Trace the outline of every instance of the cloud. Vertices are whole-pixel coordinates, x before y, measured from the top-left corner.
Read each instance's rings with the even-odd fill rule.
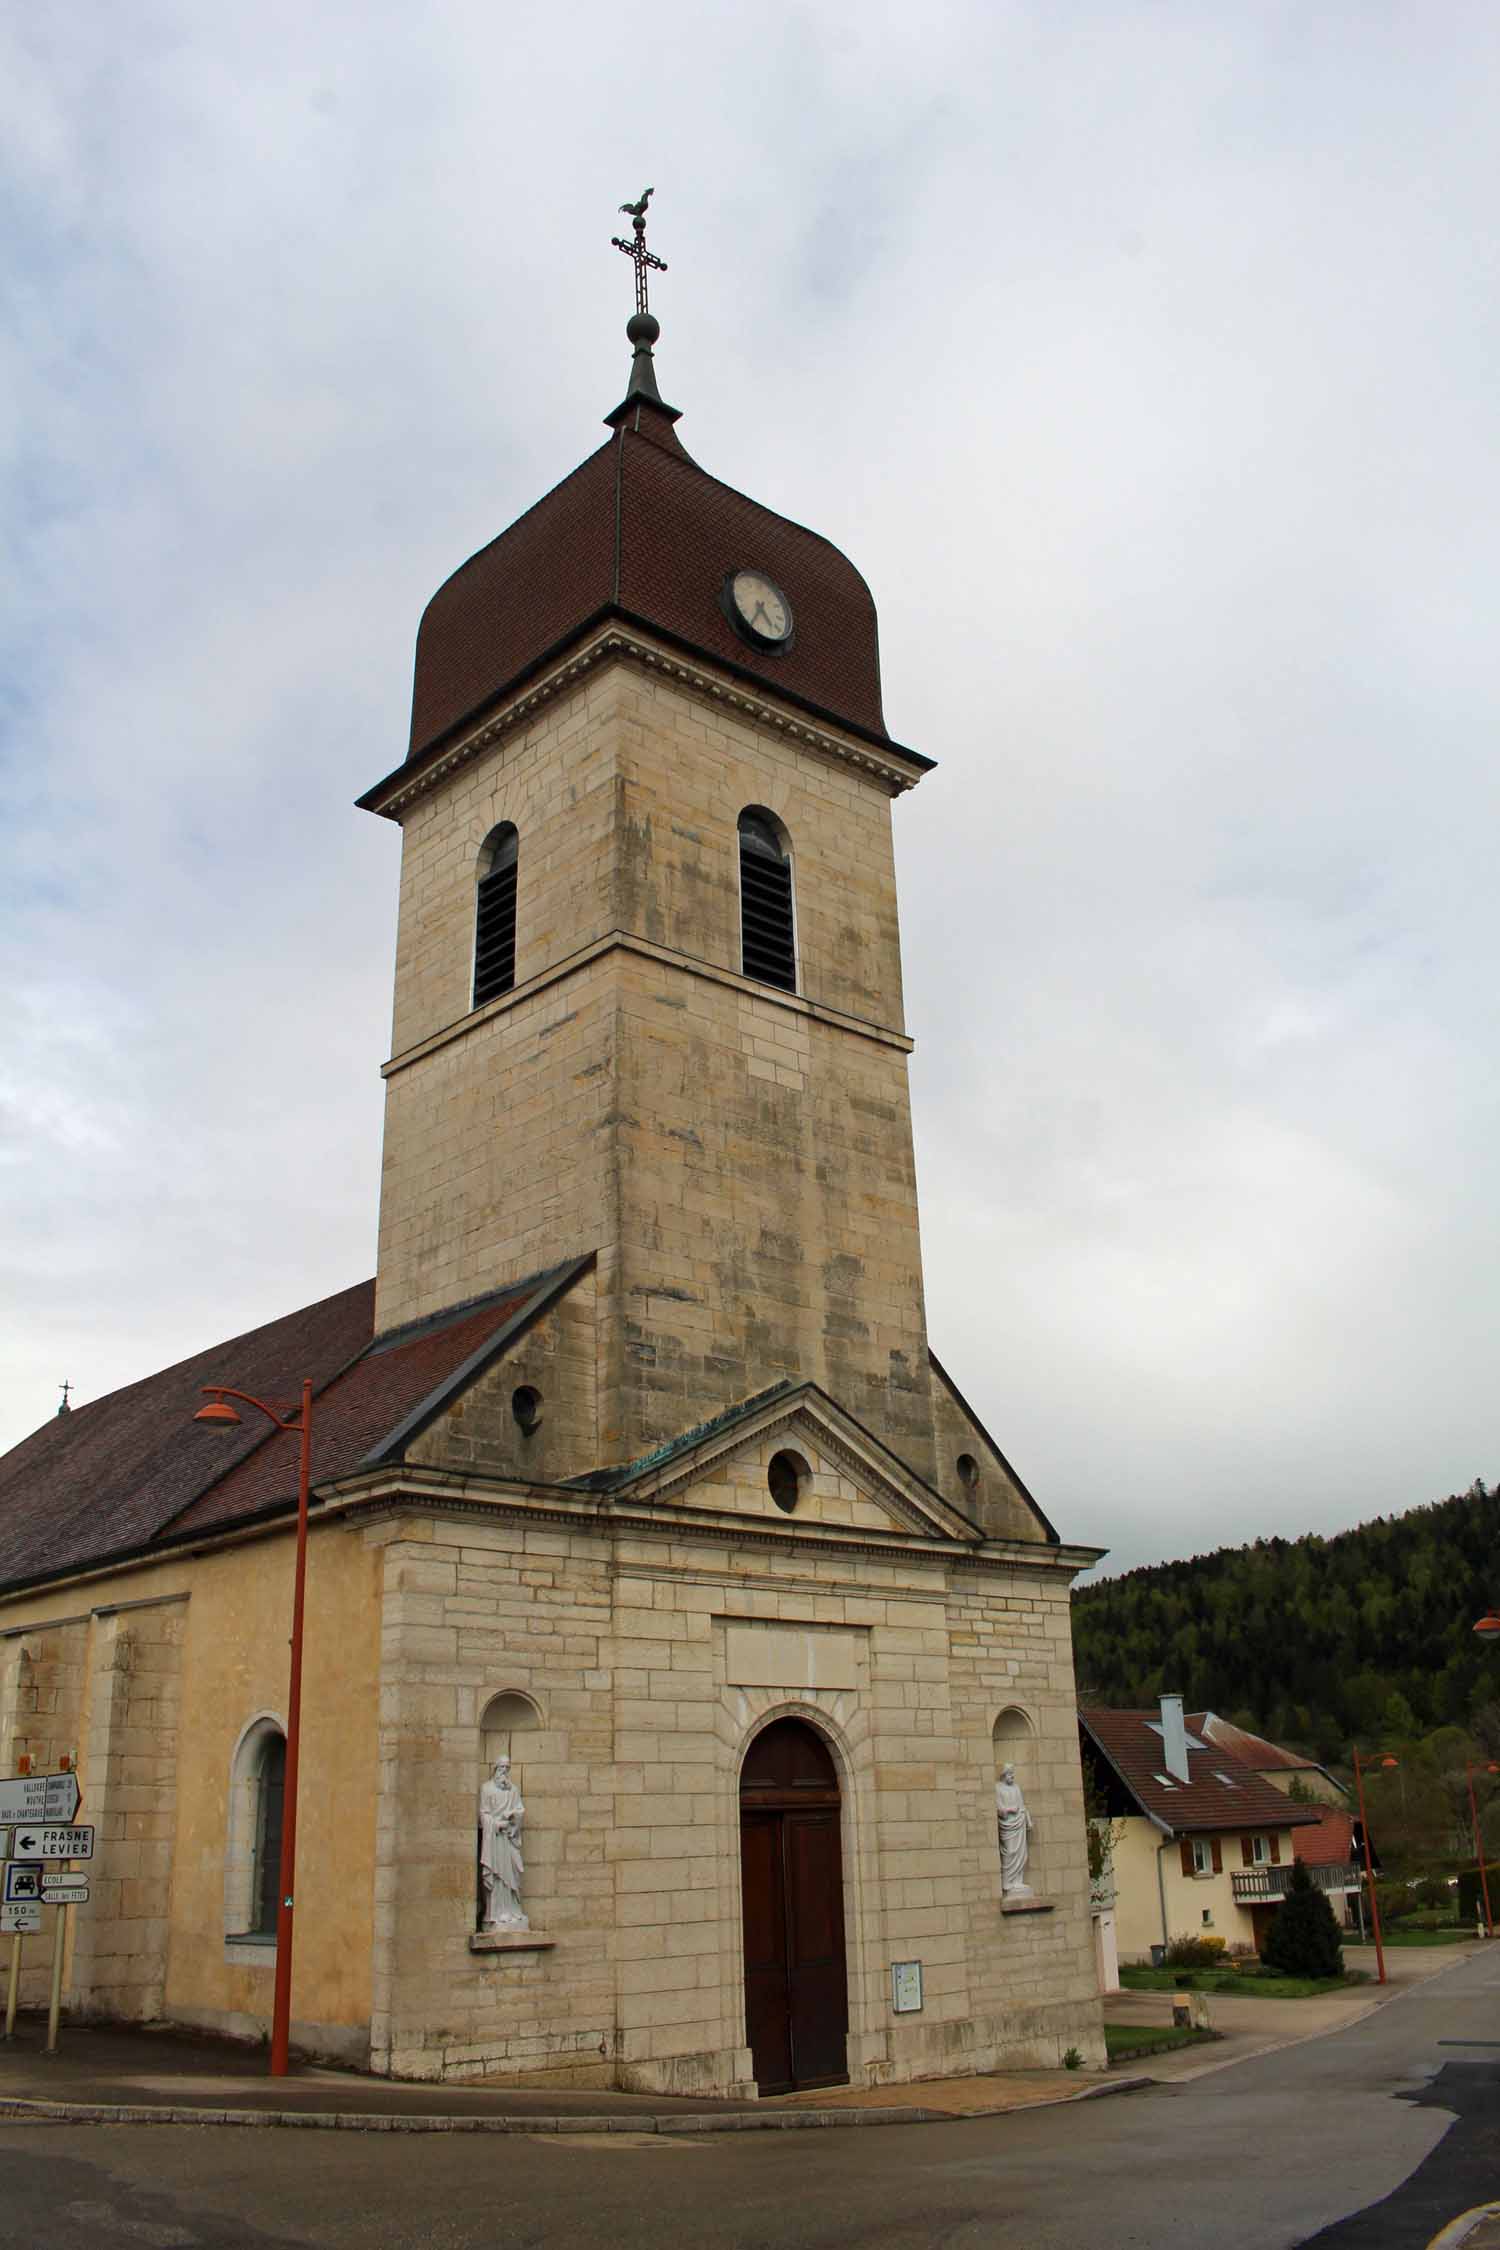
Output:
[[[1399,1508],[1494,1475],[1488,1294],[1495,1217],[1494,667],[1493,104],[1500,31],[1488,9],[1450,8],[1440,42],[1399,13],[1033,5],[787,9],[759,23],[669,2],[644,26],[590,3],[559,19],[467,7],[273,7],[250,18],[157,4],[18,18],[0,37],[0,178],[16,285],[0,348],[0,473],[4,486],[0,1164],[7,1319],[0,1425],[14,1439],[50,1412],[65,1375],[87,1396],[372,1269],[397,838],[349,801],[403,754],[415,620],[440,579],[589,451],[623,380],[627,274],[607,245],[620,200],[655,182],[662,379],[697,459],[847,547],[877,594],[891,729],[941,765],[896,812],[931,1330],[937,1347],[1064,1531],[1133,1559]]]

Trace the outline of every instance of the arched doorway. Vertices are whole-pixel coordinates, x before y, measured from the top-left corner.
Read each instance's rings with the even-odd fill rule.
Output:
[[[740,1792],[747,2033],[757,2086],[764,2095],[847,2081],[848,2004],[844,1933],[839,1781],[831,1755],[817,1732],[799,1720],[773,1722],[753,1743],[742,1768]]]

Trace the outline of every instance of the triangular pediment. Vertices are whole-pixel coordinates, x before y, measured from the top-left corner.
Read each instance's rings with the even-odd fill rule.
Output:
[[[781,1385],[607,1478],[614,1499],[755,1520],[767,1529],[816,1530],[857,1537],[861,1534],[894,1535],[975,1544],[982,1538],[977,1528],[815,1384]]]

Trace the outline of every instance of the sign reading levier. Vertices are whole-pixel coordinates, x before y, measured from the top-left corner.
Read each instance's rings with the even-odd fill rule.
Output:
[[[16,1824],[13,1830],[11,1850],[14,1858],[33,1861],[89,1860],[93,1858],[95,1831],[92,1825],[50,1826]]]
[[[0,1823],[26,1822],[58,1824],[73,1822],[81,1801],[81,1790],[75,1773],[70,1771],[0,1780]]]

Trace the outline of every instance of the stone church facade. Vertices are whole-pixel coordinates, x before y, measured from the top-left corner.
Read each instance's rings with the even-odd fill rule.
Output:
[[[708,477],[684,451],[655,381],[649,315],[606,443],[439,592],[421,623],[410,755],[360,802],[402,826],[402,876],[377,1278],[51,1422],[0,1463],[0,1766],[74,1750],[99,1843],[93,1901],[75,1915],[67,1993],[77,2012],[265,2031],[296,1452],[264,1424],[225,1434],[192,1425],[203,1384],[232,1384],[283,1404],[316,1384],[293,2027],[303,2046],[416,2078],[490,2075],[675,2091],[752,2093],[1104,2058],[1092,1952],[1068,1595],[1095,1551],[1062,1543],[926,1342],[890,809],[929,765],[885,732],[872,603],[854,568],[827,543]],[[502,1753],[524,1797],[525,1931],[480,1928],[476,1792]],[[1034,1819],[1027,1895],[1002,1896],[993,1791],[1011,1761]]]

